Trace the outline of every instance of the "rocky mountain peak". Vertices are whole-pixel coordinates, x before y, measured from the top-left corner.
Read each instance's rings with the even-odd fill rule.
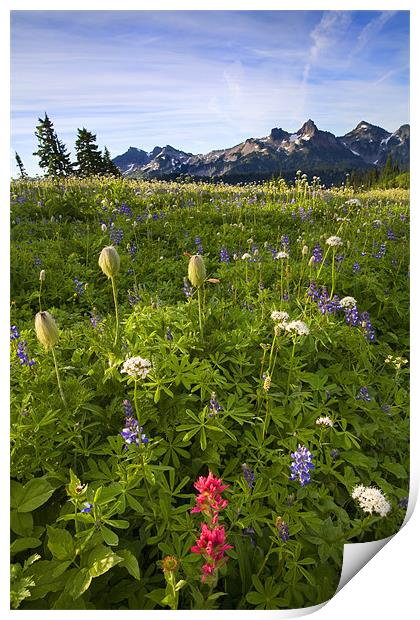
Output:
[[[298,131],[298,135],[302,136],[304,135],[308,137],[313,137],[318,131],[318,129],[312,119],[308,119]]]

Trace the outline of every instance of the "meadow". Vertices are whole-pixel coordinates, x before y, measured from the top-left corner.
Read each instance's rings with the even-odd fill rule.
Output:
[[[282,609],[312,606],[333,597],[340,578],[344,544],[382,539],[396,533],[404,520],[409,490],[409,207],[406,189],[355,191],[348,187],[326,188],[300,174],[292,187],[280,181],[234,186],[218,184],[110,179],[13,181],[11,187],[11,501],[11,608],[24,609]]]

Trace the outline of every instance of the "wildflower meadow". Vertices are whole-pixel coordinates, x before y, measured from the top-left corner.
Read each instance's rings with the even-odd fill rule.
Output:
[[[400,189],[360,191],[344,186],[329,189],[299,173],[293,186],[281,181],[238,185],[103,178],[13,181],[11,187],[11,432],[11,606],[15,609],[259,609],[286,609],[313,606],[332,598],[340,578],[344,544],[378,540],[396,533],[404,520],[409,492],[409,218],[408,191]]]

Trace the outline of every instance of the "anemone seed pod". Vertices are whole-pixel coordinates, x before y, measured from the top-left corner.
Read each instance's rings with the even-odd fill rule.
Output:
[[[41,311],[36,314],[35,319],[35,329],[37,337],[41,344],[47,349],[51,348],[57,343],[59,338],[59,334],[57,326],[54,319],[51,314],[46,311]]]
[[[118,253],[116,249],[112,246],[107,246],[102,249],[98,262],[103,272],[108,278],[112,278],[116,276],[120,268],[120,258]]]
[[[206,270],[205,266],[204,261],[201,255],[197,254],[190,257],[188,268],[188,278],[193,286],[197,288],[201,287],[204,283],[206,279]]]

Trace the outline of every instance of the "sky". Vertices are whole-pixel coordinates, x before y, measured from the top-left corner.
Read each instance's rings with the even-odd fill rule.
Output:
[[[247,138],[266,136],[274,126],[293,132],[311,117],[320,129],[343,135],[364,120],[393,131],[409,120],[409,11],[403,11],[121,11],[11,11],[11,174],[16,177],[15,150],[19,153],[28,172],[33,175],[42,173],[33,154],[38,145],[34,133],[39,118],[47,112],[59,137],[73,155],[77,128],[84,127],[96,134],[99,147],[107,146],[113,158],[133,146],[148,151],[169,144],[187,152],[202,153],[235,145]]]

